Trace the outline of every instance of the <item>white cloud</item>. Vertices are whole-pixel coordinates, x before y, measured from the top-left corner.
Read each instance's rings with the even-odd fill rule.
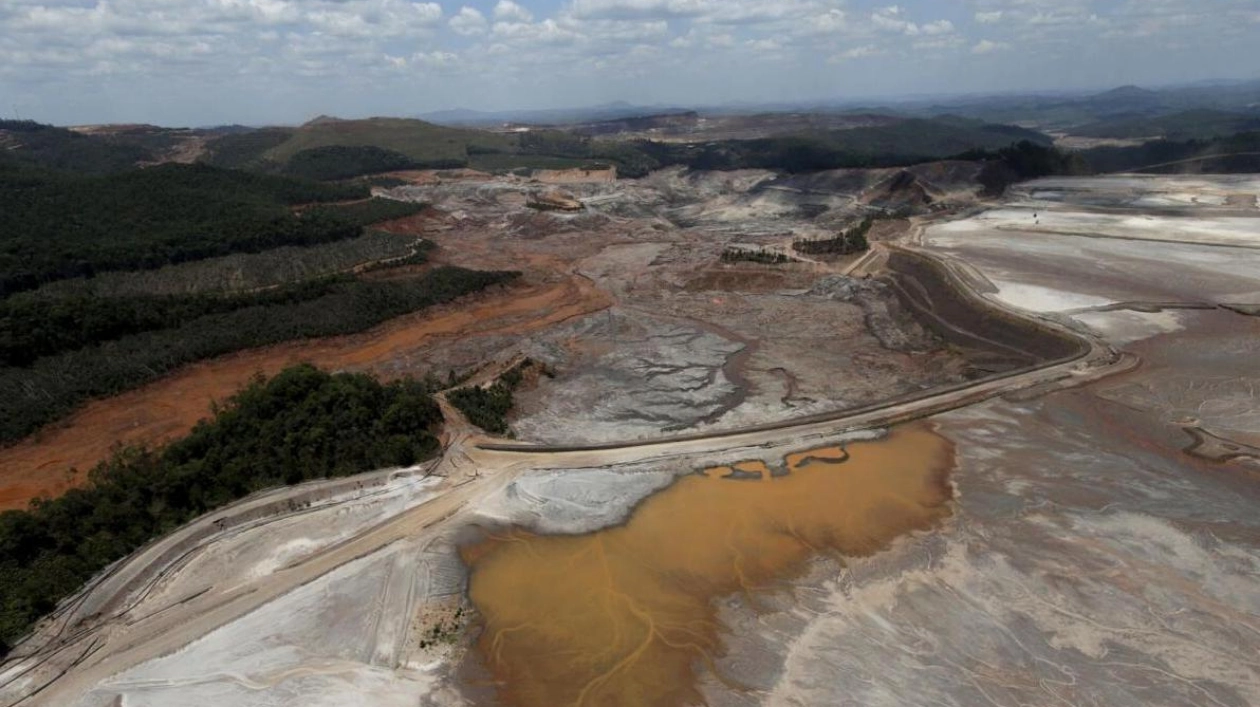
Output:
[[[928,23],[919,27],[920,34],[929,36],[934,36],[952,33],[955,29],[953,24],[948,20],[940,20]]]
[[[435,50],[430,52],[419,52],[412,55],[407,63],[413,66],[417,66],[429,68],[439,68],[454,65],[458,60],[457,56],[453,53]]]
[[[524,7],[511,0],[499,0],[493,11],[494,18],[498,21],[502,21],[522,23],[532,22],[533,16],[531,12]]]
[[[714,4],[708,0],[572,0],[572,10],[574,17],[585,18],[624,19],[645,18],[681,17],[697,16],[702,14]]]
[[[971,49],[972,54],[982,55],[1004,50],[1009,49],[1010,45],[1003,42],[997,42],[986,39],[983,39],[973,45]]]
[[[778,99],[905,92],[1020,88],[1109,83],[1153,83],[1238,74],[1239,66],[1260,65],[1256,0],[968,0],[946,17],[941,2],[884,0],[873,5],[844,0],[496,0],[491,4],[457,0],[443,7],[433,0],[0,0],[0,94],[6,103],[35,116],[69,115],[69,105],[86,105],[83,123],[109,119],[111,109],[139,119],[146,107],[159,106],[170,114],[194,117],[205,111],[264,112],[273,115],[332,113],[415,113],[435,102],[529,104],[539,101],[577,104],[615,100],[681,103],[767,97]],[[862,72],[836,72],[826,64],[883,56]]]
[[[488,23],[484,15],[474,8],[464,6],[449,20],[448,24],[455,33],[464,36],[470,36],[482,34],[487,30]]]
[[[830,63],[838,63],[849,60],[878,56],[885,54],[885,51],[873,45],[865,45],[851,48],[833,55],[829,60]]]
[[[943,19],[921,24],[906,19],[906,12],[898,6],[891,6],[879,10],[871,15],[870,20],[873,27],[884,32],[899,33],[908,36],[918,36],[922,35],[935,36],[952,33],[955,28],[951,21]]]
[[[521,22],[496,22],[492,29],[492,35],[496,38],[502,40],[516,41],[526,45],[558,44],[571,43],[582,39],[583,34],[565,26],[553,19],[547,19],[537,23]]]
[[[806,26],[811,33],[824,34],[839,32],[850,27],[848,17],[844,11],[836,8],[831,8],[824,13],[806,18]]]

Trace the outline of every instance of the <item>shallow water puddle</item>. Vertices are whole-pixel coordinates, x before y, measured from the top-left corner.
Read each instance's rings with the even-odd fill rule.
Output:
[[[900,534],[929,527],[947,514],[951,490],[946,478],[954,460],[951,444],[922,424],[897,428],[885,439],[788,455],[784,473],[760,462],[746,462],[682,478],[637,507],[625,525],[582,536],[543,536],[515,529],[501,533],[463,550],[471,569],[470,597],[485,619],[477,650],[498,684],[502,702],[521,707],[569,705],[678,705],[702,703],[695,677],[722,653],[722,627],[718,621],[714,600],[736,593],[772,590],[801,572],[807,559],[826,552],[858,557],[879,550]]]

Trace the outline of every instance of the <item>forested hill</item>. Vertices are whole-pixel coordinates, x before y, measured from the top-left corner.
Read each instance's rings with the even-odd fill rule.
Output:
[[[0,161],[0,297],[54,280],[86,276],[102,271],[146,269],[237,252],[256,252],[285,245],[309,245],[356,237],[364,224],[414,213],[420,206],[390,202],[368,202],[345,211],[331,208],[309,209],[295,214],[295,205],[363,199],[369,195],[366,185],[336,185],[195,165],[170,164],[104,176],[83,176],[37,168],[10,160]]]
[[[22,120],[0,120],[0,152],[6,161],[71,171],[83,174],[104,174],[133,169],[140,162],[156,156],[150,146],[139,140],[108,140],[81,134],[68,129]]]

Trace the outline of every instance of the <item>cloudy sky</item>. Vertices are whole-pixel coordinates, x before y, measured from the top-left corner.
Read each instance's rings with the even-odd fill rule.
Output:
[[[1260,78],[1260,0],[904,0],[897,4],[844,0],[0,0],[0,114],[57,123],[148,122],[171,125],[294,123],[324,112],[340,116],[405,115],[449,108],[504,109],[582,106],[617,100],[646,104],[715,104],[727,102],[839,99],[905,95],[1166,84],[1212,78]]]

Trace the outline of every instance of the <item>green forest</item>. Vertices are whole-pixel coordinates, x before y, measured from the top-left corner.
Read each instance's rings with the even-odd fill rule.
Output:
[[[404,314],[450,301],[459,296],[514,279],[517,273],[473,271],[446,265],[429,271],[417,278],[393,281],[337,280],[303,286],[289,299],[278,293],[275,300],[203,315],[168,328],[140,332],[35,359],[25,367],[0,367],[0,444],[14,441],[67,414],[91,398],[119,393],[156,379],[182,365],[232,352],[291,340],[354,333]]]
[[[106,297],[78,294],[56,297],[20,293],[0,302],[0,366],[28,366],[37,359],[143,332],[176,327],[186,322],[209,315],[227,313],[251,307],[268,307],[294,304],[329,295],[349,277],[319,279],[251,293],[224,295],[193,295]]]
[[[367,198],[365,185],[335,185],[220,169],[203,165],[166,165],[101,177],[83,177],[0,163],[0,296],[33,288],[53,280],[89,276],[101,271],[146,269],[240,252],[257,252],[285,245],[309,245],[358,237],[364,224],[413,213],[423,207],[415,204],[374,202],[345,209],[321,207],[294,213],[294,205]]]
[[[1105,147],[1092,149],[1084,153],[1084,157],[1094,171],[1105,173],[1124,171],[1137,171],[1163,173],[1201,172],[1206,173],[1249,173],[1260,172],[1260,130],[1211,139],[1178,141],[1155,141],[1132,147]],[[1186,160],[1202,160],[1189,165],[1175,163]]]
[[[351,146],[330,145],[303,150],[292,156],[283,171],[290,176],[319,180],[337,180],[398,170],[415,169],[424,166],[419,162],[401,153],[374,146]]]
[[[367,375],[330,374],[308,366],[297,366],[267,380],[256,380],[195,427],[189,436],[161,449],[125,449],[90,471],[88,484],[52,500],[37,500],[29,510],[0,512],[0,657],[42,617],[104,567],[200,515],[262,489],[314,479],[343,476],[380,468],[411,465],[434,456],[440,449],[435,433],[442,417],[427,385],[409,380],[383,385]]]
[[[150,148],[138,142],[122,140],[109,140],[80,134],[67,129],[25,120],[0,120],[0,130],[14,133],[22,149],[4,150],[4,160],[22,165],[37,165],[84,174],[106,174],[133,169],[139,161],[154,157]]]
[[[59,297],[74,296],[119,297],[210,294],[225,296],[278,287],[349,272],[375,262],[389,262],[417,251],[428,251],[434,247],[432,243],[406,233],[393,233],[368,227],[361,237],[311,246],[284,246],[257,253],[241,253],[167,266],[153,270],[98,273],[92,277],[56,281],[29,293],[19,293],[13,297]]]

